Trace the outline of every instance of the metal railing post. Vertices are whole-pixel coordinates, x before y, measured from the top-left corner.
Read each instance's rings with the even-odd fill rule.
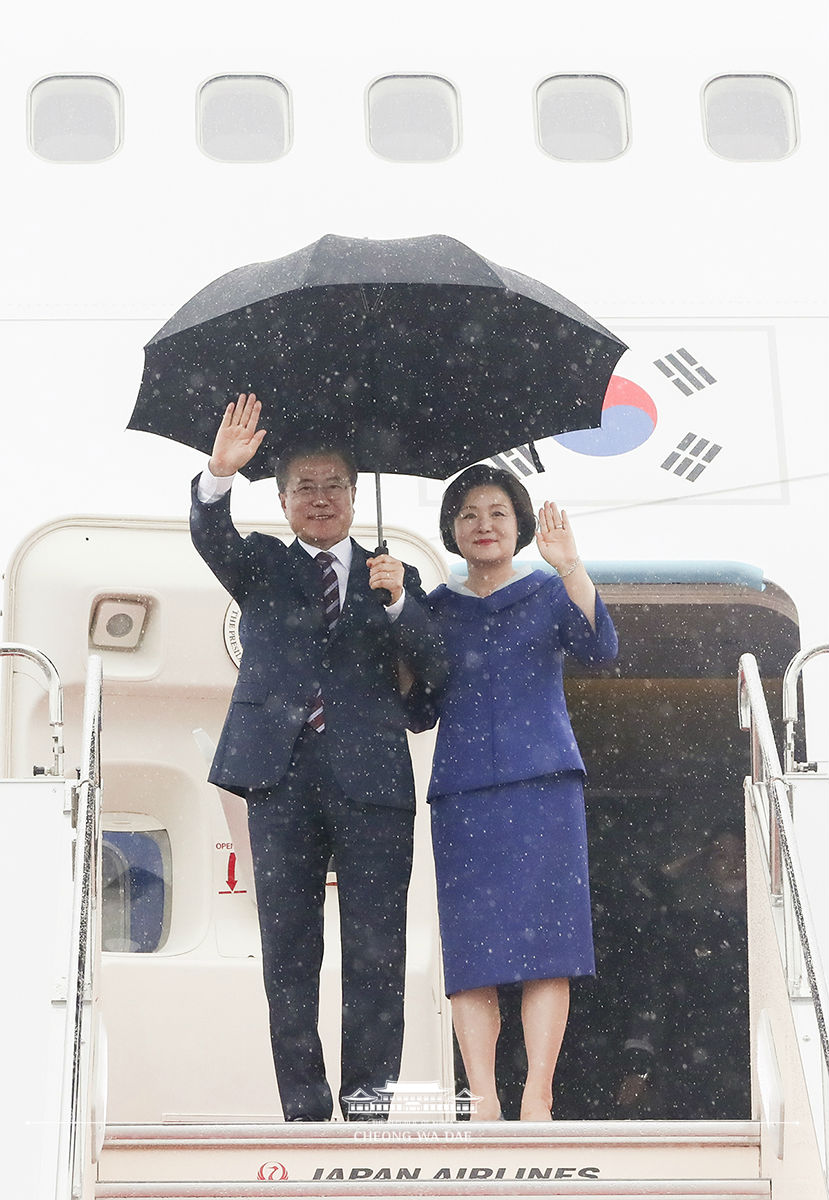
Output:
[[[807,650],[801,651],[790,662],[784,674],[783,683],[784,762],[784,769],[787,775],[807,768],[805,764],[797,764],[795,754],[795,728],[799,719],[798,706],[797,686],[805,665],[814,658],[829,652],[829,644],[822,644]]]
[[[92,1161],[89,1093],[91,1067],[94,1057],[93,985],[92,970],[100,937],[100,923],[98,890],[101,790],[100,754],[102,667],[101,657],[92,656],[89,660],[84,707],[83,730],[84,762],[78,788],[78,810],[75,845],[72,926],[70,960],[67,978],[67,1036],[65,1045],[61,1118],[61,1135],[55,1200],[80,1200],[85,1191],[84,1167]]]
[[[738,680],[738,709],[741,729],[751,732],[751,796],[755,815],[769,820],[769,890],[772,903],[782,907],[782,919],[778,929],[785,966],[787,988],[790,998],[811,999],[821,1045],[824,1083],[829,1072],[829,1034],[827,1027],[829,1000],[820,962],[817,938],[805,900],[805,886],[794,834],[790,789],[783,774],[756,661],[752,654],[740,657]],[[829,644],[797,655],[789,665],[784,677],[784,719],[786,723],[787,761],[795,772],[803,767],[794,762],[794,726],[797,720],[797,682],[804,664],[817,655],[829,652]],[[827,1152],[826,1132],[829,1127],[826,1095],[824,1090],[821,1112],[813,1110],[818,1138],[823,1140],[823,1153]]]
[[[49,696],[49,721],[52,731],[53,764],[48,774],[62,778],[64,770],[64,758],[63,729],[64,725],[63,696],[59,675],[53,662],[41,651],[29,645],[12,643],[0,643],[0,657],[21,657],[33,662],[40,668],[46,677]]]

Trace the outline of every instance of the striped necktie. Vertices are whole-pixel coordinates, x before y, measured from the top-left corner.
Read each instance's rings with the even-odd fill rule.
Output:
[[[338,619],[340,611],[339,586],[336,574],[333,568],[334,556],[327,552],[321,551],[314,557],[321,571],[323,612],[329,634]],[[319,689],[312,701],[311,710],[305,722],[320,734],[325,728],[322,693]]]

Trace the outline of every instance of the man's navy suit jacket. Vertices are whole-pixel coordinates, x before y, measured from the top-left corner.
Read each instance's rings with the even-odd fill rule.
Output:
[[[414,807],[414,784],[406,734],[407,714],[400,691],[399,664],[404,663],[424,688],[440,687],[446,670],[439,637],[427,607],[416,569],[405,567],[405,606],[396,621],[391,621],[368,583],[367,552],[352,539],[353,554],[344,607],[330,635],[323,616],[321,570],[297,541],[287,546],[278,538],[255,532],[243,539],[230,517],[230,493],[209,505],[198,501],[196,479],[192,488],[191,533],[196,549],[241,608],[240,639],[244,648],[238,677],[209,777],[211,782],[237,794],[275,786],[284,775],[318,689],[322,690],[326,739],[333,773],[347,798],[357,801],[403,808]]]

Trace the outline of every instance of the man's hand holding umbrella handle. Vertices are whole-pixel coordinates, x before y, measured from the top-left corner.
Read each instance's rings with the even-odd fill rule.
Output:
[[[369,571],[369,585],[372,589],[387,590],[390,596],[388,603],[395,604],[403,594],[404,580],[404,568],[402,563],[386,554],[382,554],[368,559],[367,564]]]
[[[234,474],[241,469],[254,457],[266,433],[266,429],[257,429],[261,408],[261,404],[253,393],[247,394],[241,393],[236,402],[231,402],[225,412],[215,438],[212,454],[208,464],[210,472],[217,477],[226,477]]]
[[[539,511],[536,538],[537,547],[543,559],[556,569],[572,602],[582,610],[595,631],[595,587],[579,557],[574,536],[565,510],[560,510],[554,502],[546,501]]]

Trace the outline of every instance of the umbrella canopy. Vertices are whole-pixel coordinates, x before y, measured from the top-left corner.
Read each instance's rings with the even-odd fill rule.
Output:
[[[625,344],[571,302],[538,281],[488,261],[457,240],[443,235],[385,241],[328,236],[281,259],[239,268],[215,280],[185,304],[146,345],[144,377],[128,428],[152,432],[209,452],[224,409],[239,393],[253,391],[263,403],[262,423],[269,433],[245,473],[251,480],[271,475],[276,456],[294,440],[343,441],[352,448],[360,470],[445,478],[483,457],[558,433],[600,425],[604,394]]]

